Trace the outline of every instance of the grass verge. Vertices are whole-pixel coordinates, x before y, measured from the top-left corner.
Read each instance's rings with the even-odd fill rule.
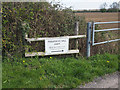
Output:
[[[103,54],[105,55],[98,55],[90,57],[88,60],[84,58],[79,57],[78,59],[73,58],[75,57],[61,58],[56,58],[52,57],[48,58],[37,58],[39,57],[31,58],[26,58],[18,59],[20,58],[15,58],[12,60],[11,60],[7,58],[4,59],[2,65],[2,87],[5,88],[74,88],[81,84],[91,81],[96,77],[106,74],[114,72],[118,70],[118,65],[119,55]]]

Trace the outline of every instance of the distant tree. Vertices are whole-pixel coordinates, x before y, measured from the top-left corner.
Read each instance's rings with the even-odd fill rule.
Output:
[[[119,5],[120,3],[114,2],[110,5],[110,9],[109,7],[108,12],[117,12],[119,9]]]
[[[119,11],[120,9],[120,2],[119,0],[118,5]]]
[[[104,3],[99,7],[102,9],[106,9],[107,5],[108,6],[106,2]]]
[[[110,6],[111,9],[118,9],[119,8],[119,4],[117,2],[113,2]]]
[[[120,13],[120,0],[118,3],[118,8]]]
[[[107,3],[106,2],[104,3],[100,6],[100,11],[102,12],[106,12]]]

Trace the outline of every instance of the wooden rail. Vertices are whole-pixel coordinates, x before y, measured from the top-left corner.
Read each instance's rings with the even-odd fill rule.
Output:
[[[43,41],[50,38],[63,38],[76,39],[86,37],[86,35],[77,35],[73,36],[67,36],[55,37],[48,37],[36,38],[30,38],[26,37],[25,39],[29,42],[34,41]]]
[[[47,54],[44,52],[25,52],[25,57],[38,56],[45,56],[52,55],[65,54],[72,54],[79,53],[79,50],[77,49],[75,50],[68,50],[68,52],[67,53],[63,53],[51,54]],[[26,38],[25,38],[28,42],[37,41],[41,41],[51,38],[65,38],[74,39],[83,38],[87,36],[85,35],[81,35],[69,36],[55,37],[50,37],[36,38],[28,38],[26,34]]]
[[[79,53],[79,50],[70,50],[66,53],[62,53],[52,54],[47,54],[44,52],[27,52],[25,53],[25,57],[38,56],[45,56],[52,55],[56,55],[60,54],[58,55],[67,54]]]

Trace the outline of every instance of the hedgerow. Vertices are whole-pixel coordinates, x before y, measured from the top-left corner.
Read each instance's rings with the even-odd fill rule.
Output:
[[[75,16],[71,9],[64,9],[60,10],[58,6],[60,4],[53,5],[53,7],[50,3],[44,2],[36,2],[38,3],[32,2],[5,2],[1,5],[3,6],[2,9],[2,34],[3,52],[3,56],[7,56],[6,55],[10,57],[14,55],[20,56],[20,57],[24,55],[25,49],[25,47],[29,47],[30,48],[29,51],[34,51],[32,50],[39,51],[44,51],[44,43],[42,42],[32,42],[31,44],[25,41],[25,33],[27,33],[29,37],[29,38],[48,37],[52,37],[70,35],[74,35],[75,23],[77,21],[81,22],[80,23],[80,30],[82,35],[84,31],[85,33],[85,28],[82,28],[86,26],[84,18],[82,18]]]

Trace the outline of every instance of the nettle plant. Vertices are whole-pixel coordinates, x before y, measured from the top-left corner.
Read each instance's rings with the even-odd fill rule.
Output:
[[[16,55],[21,57],[24,53],[25,49],[25,47],[29,47],[30,49],[30,51],[36,50],[43,51],[44,43],[35,42],[31,43],[31,44],[25,41],[25,33],[27,33],[29,38],[48,37],[52,37],[70,35],[74,35],[75,23],[77,21],[81,22],[80,23],[80,28],[82,31],[81,33],[85,32],[85,28],[82,28],[86,25],[85,22],[84,18],[81,18],[77,16],[75,16],[71,9],[65,8],[67,9],[61,9],[60,5],[59,4],[55,4],[51,5],[50,3],[44,2],[36,2],[38,3],[32,2],[6,2],[2,3],[2,34],[3,52],[3,56],[8,56],[10,57],[14,55],[16,56]],[[38,46],[39,44],[39,48]]]

